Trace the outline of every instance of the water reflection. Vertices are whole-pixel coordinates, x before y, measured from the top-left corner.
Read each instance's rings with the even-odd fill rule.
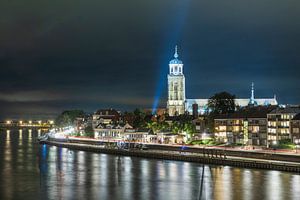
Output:
[[[79,151],[74,151],[59,147],[52,147],[45,145],[37,145],[36,139],[41,132],[35,129],[20,129],[15,130],[1,130],[0,139],[0,172],[2,179],[0,183],[0,199],[164,199],[234,199],[300,199],[300,175],[275,171],[269,171],[250,169],[242,169],[225,166],[211,166],[193,163],[168,161],[98,154]]]

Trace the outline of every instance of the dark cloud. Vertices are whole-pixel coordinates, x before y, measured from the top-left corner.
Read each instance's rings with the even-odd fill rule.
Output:
[[[62,110],[72,108],[81,108],[92,111],[100,107],[116,107],[120,109],[131,109],[135,107],[151,107],[155,96],[159,96],[161,106],[165,106],[166,94],[166,74],[168,67],[168,62],[172,57],[174,45],[178,43],[180,56],[185,65],[187,97],[194,98],[206,98],[221,90],[227,90],[241,97],[248,97],[251,81],[255,82],[257,96],[268,97],[276,95],[281,103],[300,103],[299,91],[300,39],[299,2],[290,0],[285,1],[277,0],[260,1],[256,0],[247,2],[235,0],[221,1],[171,0],[162,0],[145,1],[131,0],[127,1],[79,0],[41,1],[29,0],[27,1],[0,1],[0,62],[1,74],[0,85],[1,117],[54,115]]]

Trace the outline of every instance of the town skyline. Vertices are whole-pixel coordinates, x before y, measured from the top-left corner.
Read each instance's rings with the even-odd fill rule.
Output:
[[[173,47],[178,44],[180,58],[184,63],[184,73],[186,77],[186,94],[191,98],[208,98],[219,91],[227,91],[241,98],[249,98],[251,82],[255,82],[256,96],[264,98],[276,94],[279,104],[299,104],[300,100],[299,88],[300,82],[298,77],[300,60],[299,46],[300,42],[298,36],[300,32],[297,6],[290,7],[288,3],[277,1],[271,7],[267,2],[254,1],[246,6],[241,2],[214,4],[210,2],[178,1],[139,3],[135,1],[137,7],[132,7],[124,2],[119,2],[118,6],[112,3],[95,3],[92,8],[88,3],[83,6],[75,1],[67,15],[62,10],[69,5],[64,1],[53,15],[55,5],[42,6],[36,5],[29,14],[26,6],[18,13],[9,3],[5,3],[9,12],[2,12],[0,17],[6,20],[0,22],[2,28],[0,50],[0,64],[2,68],[0,84],[0,118],[22,116],[55,116],[63,110],[79,108],[91,112],[99,108],[113,107],[122,110],[131,110],[135,108],[152,108],[155,99],[159,100],[159,107],[165,107],[167,96],[167,84],[168,62],[173,56]],[[216,11],[218,15],[206,11],[208,10]],[[106,23],[106,18],[110,19],[110,23]],[[104,7],[111,12],[104,12]],[[125,14],[131,12],[131,17]]]
[[[92,103],[92,107],[89,103],[77,105],[79,101],[80,103],[80,98],[75,97],[79,94],[74,93],[62,94],[59,95],[53,91],[54,93],[47,97],[46,102],[51,104],[53,100],[54,101],[61,101],[70,102],[68,106],[62,106],[61,110],[57,110],[47,115],[47,112],[36,113],[38,115],[33,114],[33,120],[36,116],[38,118],[43,116],[52,118],[64,110],[73,109],[81,109],[91,113],[95,111],[100,108],[115,108],[121,111],[128,111],[132,110],[136,108],[145,109],[153,109],[153,104],[155,100],[155,95],[151,97],[145,98],[140,98],[135,100],[131,99],[124,95],[120,101],[113,100],[114,96],[110,96],[106,99],[101,99],[100,95],[94,94],[87,97],[87,101],[95,101],[99,100],[100,101]],[[201,91],[198,93],[189,93],[190,89],[190,83],[195,82],[188,77],[192,75],[190,74],[186,75],[186,80],[187,84],[186,89],[188,95],[193,98],[209,98],[218,92],[227,91],[231,93],[237,97],[235,98],[250,98],[251,94],[251,84],[254,83],[256,89],[255,91],[256,97],[267,97],[266,94],[270,94],[269,97],[274,97],[274,99],[278,99],[278,104],[300,104],[295,101],[285,103],[281,102],[282,98],[277,93],[271,94],[276,89],[262,87],[254,82],[250,80],[248,84],[246,83],[242,85],[246,88],[229,88],[223,87],[223,90],[220,86],[217,91],[215,88],[210,88],[211,92],[208,85],[205,89],[207,96],[201,96]],[[16,103],[23,104],[29,102],[36,102],[43,101],[43,97],[46,93],[39,91],[32,91],[27,93],[23,92],[10,94],[1,94],[0,96],[4,101],[11,102],[15,101]],[[162,89],[161,96],[159,96],[159,101],[156,108],[166,108],[167,100],[167,76],[168,72],[166,72],[165,77],[160,80],[165,82],[161,89]],[[11,118],[19,119],[24,118],[30,118],[30,115],[20,115],[16,114],[0,115],[3,121],[8,116]],[[188,66],[186,66],[184,61],[184,75],[186,73]],[[169,69],[168,64],[166,64],[166,71]],[[224,85],[230,85],[225,80]],[[71,103],[71,99],[75,99],[75,101]],[[170,56],[170,60],[173,58]],[[18,98],[22,98],[19,101]],[[89,89],[86,90],[89,92]]]

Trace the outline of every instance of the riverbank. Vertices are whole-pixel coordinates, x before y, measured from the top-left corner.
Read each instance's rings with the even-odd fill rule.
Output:
[[[203,154],[216,154],[220,155],[221,154],[225,154],[228,156],[239,157],[259,159],[274,161],[295,162],[300,164],[300,154],[297,154],[289,152],[276,150],[270,151],[262,151],[257,149],[255,150],[244,150],[233,148],[225,148],[214,146],[185,146],[183,151],[186,152],[196,153]],[[101,144],[115,144],[119,141],[113,140],[103,140],[87,138],[77,137],[69,137],[67,141],[73,143],[98,145]],[[142,143],[145,145],[151,149],[157,150],[174,151],[182,151],[182,145],[177,145],[150,143]],[[132,146],[136,144],[142,144],[140,143],[126,142]]]
[[[105,147],[104,143],[97,142],[93,141],[89,141],[81,142],[69,140],[60,140],[50,139],[52,140],[43,141],[39,143],[62,147],[71,149],[76,150],[93,152],[125,156],[131,156],[148,158],[157,159],[174,160],[179,161],[194,162],[206,164],[219,165],[225,165],[237,167],[250,168],[264,169],[284,171],[296,173],[300,173],[300,163],[295,160],[297,158],[292,157],[292,161],[272,160],[274,157],[266,156],[272,159],[263,159],[255,156],[255,154],[252,155],[249,151],[245,156],[239,152],[226,150],[218,151],[213,152],[213,151],[209,149],[199,148],[195,148],[181,149],[178,147],[173,147],[160,145],[156,145],[155,144],[156,148],[151,145],[146,145],[150,148],[147,150],[133,149],[123,149],[109,148]],[[274,156],[284,157],[288,157],[283,155],[278,154]],[[234,156],[231,154],[235,154]]]

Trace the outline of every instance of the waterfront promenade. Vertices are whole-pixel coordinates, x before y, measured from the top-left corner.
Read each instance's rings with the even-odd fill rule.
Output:
[[[112,144],[116,143],[116,141],[105,141],[90,139],[67,138],[67,140],[53,139],[41,142],[41,143],[63,147],[78,150],[127,156],[131,156],[151,158],[160,159],[173,160],[195,162],[206,164],[220,165],[224,165],[249,168],[268,169],[295,172],[300,173],[300,155],[290,155],[282,153],[252,152],[254,151],[242,151],[233,149],[229,150],[213,148],[189,147],[184,147],[177,145],[146,144],[147,146],[147,150],[143,150],[136,148],[132,148],[138,144],[136,143],[128,143],[128,148],[124,149],[117,148],[117,146]]]
[[[275,160],[291,162],[300,162],[300,153],[298,150],[297,154],[295,151],[283,149],[272,150],[268,150],[259,148],[253,149],[249,149],[238,147],[232,148],[234,147],[214,146],[185,145],[173,144],[167,144],[149,143],[125,141],[133,146],[136,144],[142,144],[152,149],[160,150],[173,151],[182,151],[182,148],[184,148],[184,152],[201,153],[211,154],[215,152],[220,153],[225,153],[225,151],[227,156],[241,157],[256,158],[268,160]],[[83,137],[76,137],[70,136],[67,141],[74,143],[91,144],[110,143],[114,144],[119,142],[123,142],[123,141],[112,139],[94,139]]]

